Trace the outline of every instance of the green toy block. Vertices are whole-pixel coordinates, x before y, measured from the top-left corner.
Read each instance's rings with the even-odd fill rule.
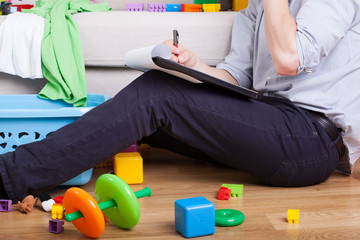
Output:
[[[241,184],[222,184],[221,188],[222,187],[226,187],[230,189],[231,189],[231,197],[242,197],[243,189],[243,185]]]
[[[194,0],[194,4],[214,4],[218,3],[217,0]]]

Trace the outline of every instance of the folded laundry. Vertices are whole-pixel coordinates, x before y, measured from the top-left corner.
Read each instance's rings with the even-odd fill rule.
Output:
[[[18,12],[7,16],[5,21],[0,26],[0,71],[10,74],[32,79],[37,78],[43,78],[41,63],[41,45],[44,29],[44,18],[35,14],[26,14]]]

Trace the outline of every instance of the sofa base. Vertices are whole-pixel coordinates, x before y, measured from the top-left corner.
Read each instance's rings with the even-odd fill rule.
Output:
[[[87,91],[90,93],[95,93],[104,94],[108,95],[112,97],[118,92],[130,83],[135,79],[143,73],[133,69],[117,67],[118,68],[106,67],[86,67]],[[36,94],[40,92],[43,87],[46,83],[46,79],[24,79],[20,77],[7,74],[3,73],[0,73],[0,94]]]

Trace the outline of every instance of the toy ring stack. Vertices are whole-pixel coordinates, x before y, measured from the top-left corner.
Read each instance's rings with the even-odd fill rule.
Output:
[[[140,217],[140,207],[137,199],[151,195],[151,191],[148,187],[134,193],[128,185],[120,178],[115,175],[109,174],[103,174],[97,179],[95,186],[95,194],[99,204],[86,192],[79,188],[74,187],[67,190],[64,196],[64,206],[67,213],[65,217],[66,221],[71,221],[77,229],[85,235],[94,238],[98,237],[104,232],[105,224],[104,215],[114,224],[121,228],[130,229],[136,225]]]

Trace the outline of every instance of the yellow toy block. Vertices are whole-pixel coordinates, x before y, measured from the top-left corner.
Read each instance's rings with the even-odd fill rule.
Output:
[[[122,152],[114,156],[114,173],[128,184],[139,184],[143,182],[143,160],[139,152]]]
[[[299,216],[300,210],[296,209],[288,209],[287,216],[288,223],[293,223],[298,224],[299,222]]]
[[[247,8],[248,4],[248,1],[250,0],[233,0],[232,3],[232,10],[235,11],[239,11],[243,9]]]
[[[52,211],[51,209],[52,215],[52,219],[57,219],[61,220],[63,218],[63,214],[64,210],[63,204],[53,204],[52,207]]]
[[[221,8],[221,4],[203,4],[203,11],[206,12],[219,12]]]

